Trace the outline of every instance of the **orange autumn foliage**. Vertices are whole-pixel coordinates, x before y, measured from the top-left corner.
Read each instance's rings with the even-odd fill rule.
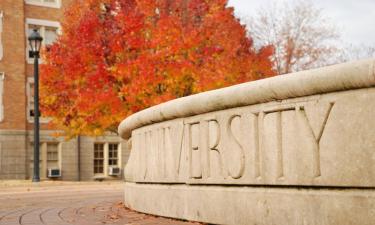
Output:
[[[226,6],[228,0],[158,0],[154,1],[144,0],[76,0],[66,12],[62,27],[63,33],[53,45],[49,46],[44,55],[45,63],[41,69],[41,109],[44,115],[53,118],[52,124],[65,131],[70,136],[81,134],[90,135],[101,135],[105,131],[115,131],[120,121],[135,112],[168,100],[248,81],[275,75],[269,58],[272,54],[272,47],[267,46],[258,51],[253,50],[252,41],[246,37],[246,30],[233,15],[233,9]]]

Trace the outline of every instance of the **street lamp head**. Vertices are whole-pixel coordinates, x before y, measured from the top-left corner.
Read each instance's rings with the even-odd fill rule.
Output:
[[[41,47],[41,44],[43,40],[43,38],[42,38],[37,30],[38,29],[34,29],[30,36],[28,38],[29,43],[31,50],[30,52],[32,57],[37,56],[37,57],[39,56],[39,52]]]

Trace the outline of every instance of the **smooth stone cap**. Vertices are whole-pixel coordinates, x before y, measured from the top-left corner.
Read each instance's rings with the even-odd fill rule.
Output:
[[[169,101],[146,109],[132,115],[121,122],[118,129],[120,136],[125,139],[129,139],[133,130],[143,126],[173,119],[191,116],[224,109],[244,106],[268,102],[276,100],[283,100],[287,99],[325,93],[342,91],[351,89],[366,88],[375,86],[375,58],[345,63],[311,70],[298,72],[240,84],[229,87],[201,93]]]

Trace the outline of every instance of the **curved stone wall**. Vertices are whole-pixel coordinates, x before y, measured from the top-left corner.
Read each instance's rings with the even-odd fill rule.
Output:
[[[128,141],[132,150],[125,172],[125,201],[127,206],[142,212],[164,216],[218,224],[350,224],[375,224],[375,59],[370,59],[275,77],[203,93],[171,101],[152,107],[128,117],[119,125],[119,134]]]

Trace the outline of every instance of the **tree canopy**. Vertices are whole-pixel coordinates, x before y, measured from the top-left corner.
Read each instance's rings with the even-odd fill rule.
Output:
[[[269,45],[254,51],[252,40],[246,36],[246,30],[233,15],[233,9],[226,6],[227,0],[82,0],[74,1],[65,13],[65,18],[62,24],[62,32],[57,41],[46,49],[44,56],[45,63],[41,69],[41,109],[44,116],[52,117],[52,125],[63,130],[71,137],[80,134],[91,135],[101,135],[105,131],[116,131],[120,121],[135,112],[168,100],[239,83],[273,76],[272,64],[269,58],[273,52],[273,48]]]
[[[338,45],[340,38],[340,34],[336,28],[323,13],[322,9],[316,7],[311,0],[278,1],[274,0],[267,6],[259,9],[255,17],[247,19],[249,35],[254,38],[255,45],[261,46],[268,45],[273,45],[275,49],[272,59],[274,67],[278,74],[284,74],[319,67],[336,63],[336,58],[340,53],[340,49]]]

